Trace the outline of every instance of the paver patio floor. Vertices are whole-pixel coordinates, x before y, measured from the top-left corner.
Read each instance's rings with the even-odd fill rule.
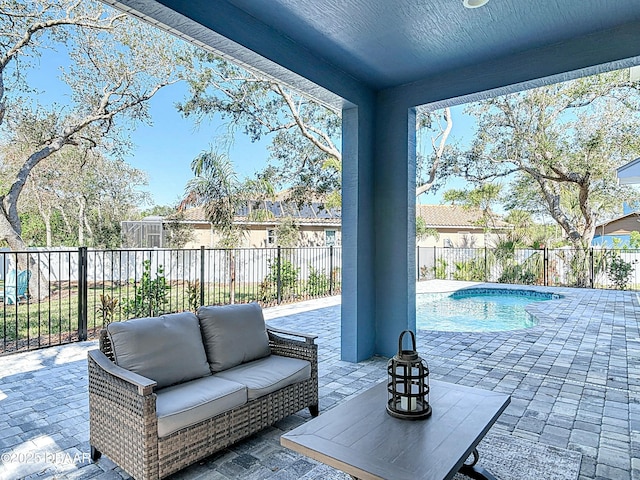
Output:
[[[582,452],[581,479],[640,480],[640,305],[635,292],[536,287],[564,295],[561,299],[532,304],[530,310],[540,322],[530,329],[507,332],[465,333],[418,331],[418,352],[428,361],[432,378],[511,394],[512,402],[493,429],[537,442]],[[86,351],[97,347],[95,342],[86,342],[0,357],[0,479],[96,478],[107,479],[128,478],[104,456],[96,465],[89,461]],[[264,310],[265,316],[273,326],[319,334],[320,411],[329,408],[386,378],[386,359],[378,357],[356,364],[340,361],[340,298],[336,297]],[[311,479],[348,478],[341,473],[280,447],[279,435],[309,419],[305,410],[253,437],[173,476],[186,479]],[[460,282],[429,281],[418,284],[418,291],[447,291],[468,285]]]

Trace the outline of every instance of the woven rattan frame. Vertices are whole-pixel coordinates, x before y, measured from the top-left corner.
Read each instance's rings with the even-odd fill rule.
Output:
[[[183,429],[163,438],[158,438],[155,404],[156,396],[153,390],[155,382],[118,367],[113,362],[113,353],[106,331],[101,332],[99,349],[88,353],[89,378],[90,445],[107,456],[131,476],[139,480],[163,478],[240,440],[306,407],[318,408],[318,376],[317,347],[312,336],[267,329],[269,336],[272,354],[308,360],[311,364],[311,378],[251,401],[242,406]],[[281,334],[298,337],[303,340],[287,339]]]

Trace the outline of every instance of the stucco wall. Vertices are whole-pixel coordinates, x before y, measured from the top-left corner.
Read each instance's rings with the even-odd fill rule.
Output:
[[[496,234],[486,234],[480,229],[476,229],[470,228],[466,229],[462,228],[438,228],[439,235],[437,239],[432,236],[418,239],[416,243],[418,247],[443,247],[466,248],[482,248],[486,246],[492,246],[497,238]]]
[[[299,229],[299,240],[296,246],[301,247],[322,247],[327,246],[325,239],[326,236],[325,231],[332,230],[336,232],[335,237],[335,246],[339,246],[342,244],[341,227],[321,225],[314,225],[312,226],[301,226]],[[242,248],[265,248],[274,247],[278,246],[277,239],[275,243],[268,243],[268,230],[275,230],[275,225],[252,225],[245,231],[239,247]],[[193,224],[193,239],[185,245],[185,248],[198,248],[202,246],[214,248],[218,246],[221,239],[220,235],[213,231],[210,225],[198,224]]]

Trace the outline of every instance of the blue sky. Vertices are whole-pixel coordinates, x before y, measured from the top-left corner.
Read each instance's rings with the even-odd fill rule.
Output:
[[[134,147],[125,157],[126,163],[147,173],[148,183],[142,190],[149,192],[148,205],[142,205],[143,209],[155,205],[176,205],[183,195],[186,182],[193,177],[190,167],[191,161],[199,154],[215,145],[217,138],[227,132],[223,121],[218,115],[198,126],[194,120],[183,118],[174,105],[188,96],[188,90],[185,82],[164,88],[150,100],[151,125],[139,124],[129,134]],[[68,61],[66,55],[49,50],[38,60],[28,74],[30,86],[39,91],[38,98],[39,102],[64,105],[69,97],[69,89],[59,78],[60,63]],[[249,177],[267,165],[269,154],[268,149],[269,139],[265,138],[258,142],[252,143],[248,136],[238,131],[229,152],[230,157],[240,178]],[[454,124],[451,137],[465,143],[470,141],[473,128],[473,119],[462,114],[463,107],[455,107],[453,114]],[[436,194],[422,195],[419,203],[440,203],[442,190]],[[446,188],[463,188],[463,181],[451,181]]]
[[[222,119],[216,116],[213,120],[204,122],[198,126],[193,120],[183,118],[176,110],[175,103],[185,98],[187,91],[185,84],[171,86],[160,92],[152,99],[150,112],[153,120],[153,125],[141,125],[130,134],[135,146],[126,159],[129,164],[148,173],[149,182],[148,189],[151,193],[155,204],[162,205],[171,205],[176,203],[183,194],[186,183],[193,175],[190,168],[191,161],[200,153],[209,149],[215,144],[216,138],[226,132]],[[252,143],[246,135],[238,133],[229,152],[239,178],[251,176],[266,165],[268,157],[268,141]]]
[[[141,207],[146,208],[152,205],[175,205],[183,195],[186,182],[193,177],[190,167],[191,161],[200,153],[209,149],[215,144],[216,138],[225,132],[224,122],[218,116],[198,126],[192,119],[184,119],[175,108],[176,103],[186,98],[188,91],[185,82],[166,87],[158,92],[150,101],[151,124],[138,124],[136,128],[129,132],[133,147],[125,157],[125,161],[134,167],[147,173],[149,184],[142,189],[150,193],[149,204]],[[60,73],[59,68],[67,59],[66,55],[48,49],[27,73],[29,86],[37,91],[38,101],[45,104],[56,103],[64,106],[69,100],[69,89],[59,78]],[[267,150],[268,140],[252,143],[246,135],[238,133],[229,152],[239,177],[251,176],[265,166],[269,155]]]

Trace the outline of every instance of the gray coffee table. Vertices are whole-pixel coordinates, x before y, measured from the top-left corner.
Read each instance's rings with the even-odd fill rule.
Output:
[[[405,480],[444,480],[453,478],[458,471],[477,479],[494,479],[491,474],[476,464],[478,457],[476,447],[510,402],[509,395],[432,380],[430,399],[434,414],[428,419],[415,421],[398,419],[390,416],[385,409],[387,398],[386,381],[311,420],[281,437],[282,445],[347,473],[356,478],[364,480],[374,479]],[[474,464],[462,465],[473,453]]]

